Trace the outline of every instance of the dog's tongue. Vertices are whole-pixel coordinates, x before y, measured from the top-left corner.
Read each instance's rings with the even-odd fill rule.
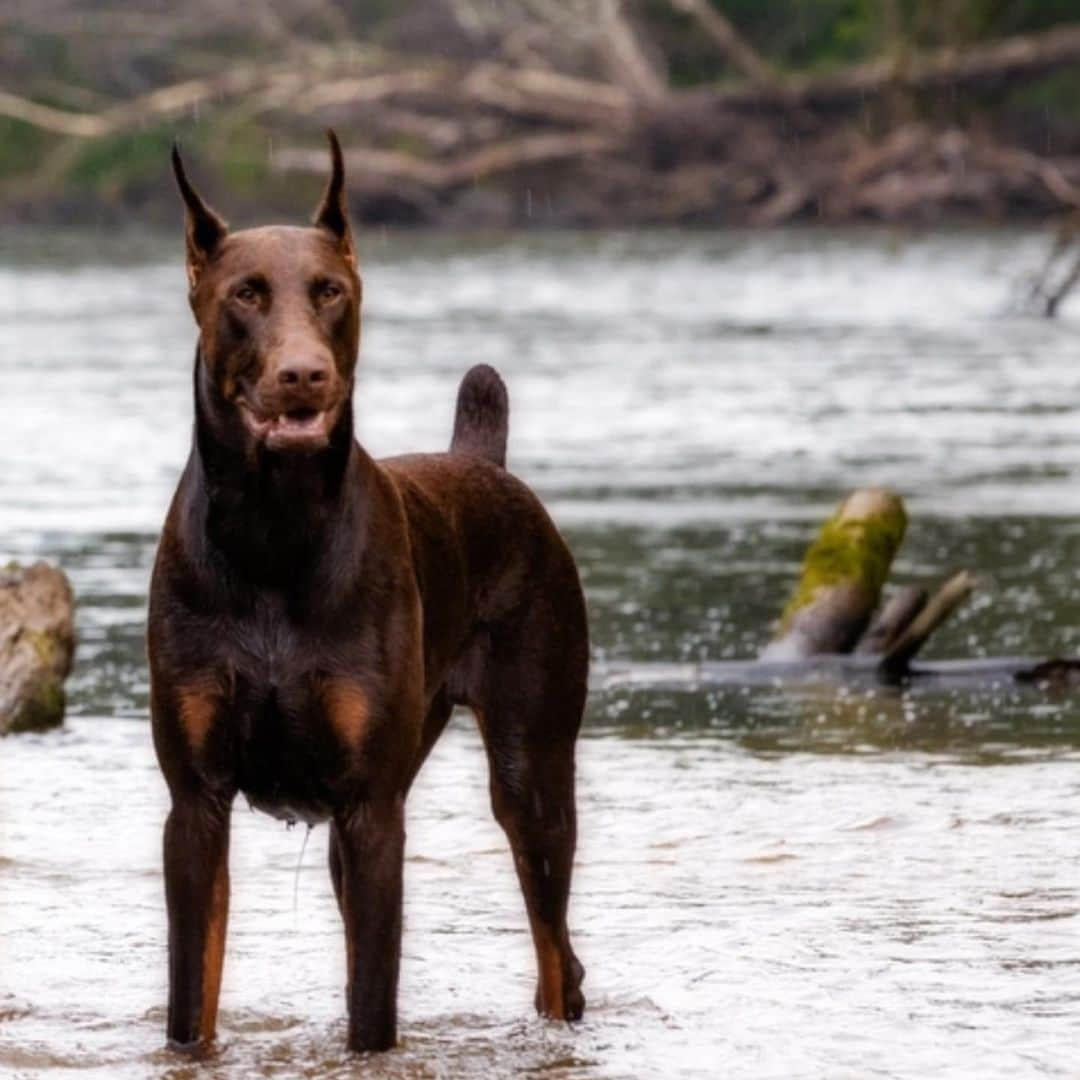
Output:
[[[300,433],[318,426],[321,418],[321,413],[314,409],[307,408],[289,411],[276,418],[274,425],[278,430]]]
[[[326,439],[327,412],[310,408],[293,409],[278,415],[271,421],[266,437],[266,442],[269,449],[321,445]]]

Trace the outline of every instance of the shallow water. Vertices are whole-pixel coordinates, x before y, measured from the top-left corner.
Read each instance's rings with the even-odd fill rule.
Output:
[[[1074,699],[994,684],[885,690],[839,685],[656,688],[617,682],[593,694],[580,754],[581,842],[572,914],[590,1007],[574,1030],[531,1017],[532,959],[508,853],[488,811],[480,742],[465,714],[452,726],[423,773],[410,803],[400,1048],[361,1071],[382,1076],[1073,1076],[1080,1028],[1080,711]],[[929,239],[817,232],[461,239],[371,234],[364,243],[368,308],[357,409],[360,437],[377,454],[445,446],[457,379],[481,359],[502,369],[512,393],[511,466],[541,492],[577,553],[588,592],[598,666],[749,656],[766,637],[814,524],[851,487],[885,482],[906,494],[912,522],[895,580],[930,581],[963,564],[980,572],[982,591],[932,646],[936,657],[1080,653],[1080,311],[1052,324],[1008,314],[1017,280],[1043,257],[1043,235],[961,233]],[[325,869],[325,829],[310,836],[238,808],[233,843],[234,893],[218,1055],[198,1068],[161,1051],[166,960],[158,846],[166,801],[149,744],[142,637],[146,584],[158,528],[189,439],[192,331],[174,239],[45,233],[4,236],[0,250],[0,556],[57,558],[80,595],[80,651],[66,729],[0,745],[0,1076],[345,1076],[360,1072],[343,1052],[343,943]]]

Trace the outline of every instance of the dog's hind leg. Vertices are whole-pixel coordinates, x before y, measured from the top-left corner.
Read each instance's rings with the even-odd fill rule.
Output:
[[[228,846],[231,800],[205,793],[175,800],[164,831],[164,860],[166,895],[169,920],[169,980],[170,984],[167,1035],[172,1046],[184,1048],[211,1041],[215,1034],[224,952],[229,893]]]
[[[580,987],[584,972],[571,946],[567,924],[567,910],[576,838],[575,785],[575,740],[585,700],[585,660],[568,647],[553,668],[537,672],[535,654],[523,653],[506,665],[494,660],[485,697],[476,710],[489,761],[491,798],[494,814],[509,839],[528,915],[538,966],[538,983],[535,1002],[538,1013],[558,1019],[573,1020],[581,1017],[585,1003]]]

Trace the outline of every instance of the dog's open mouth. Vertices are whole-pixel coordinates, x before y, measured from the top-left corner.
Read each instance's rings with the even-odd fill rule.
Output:
[[[295,407],[270,416],[261,415],[245,402],[240,402],[241,413],[250,432],[270,450],[299,449],[318,449],[324,447],[329,439],[332,410],[309,407]]]

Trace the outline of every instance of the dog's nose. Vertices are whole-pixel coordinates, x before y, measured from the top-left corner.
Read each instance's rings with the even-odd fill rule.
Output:
[[[330,373],[330,364],[325,360],[318,357],[293,356],[282,363],[277,372],[278,383],[284,387],[297,390],[314,389],[329,381]]]

